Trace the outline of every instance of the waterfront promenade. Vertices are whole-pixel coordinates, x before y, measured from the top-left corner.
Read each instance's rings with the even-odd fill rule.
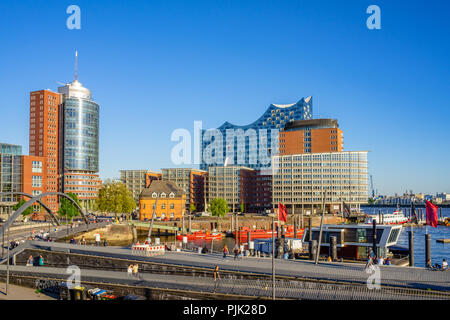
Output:
[[[220,255],[214,254],[201,254],[190,252],[167,252],[162,255],[149,257],[134,255],[129,248],[85,246],[50,242],[30,241],[23,245],[23,249],[30,248],[88,255],[93,256],[116,258],[128,260],[153,262],[176,266],[183,266],[212,269],[217,265],[223,270],[250,274],[271,276],[272,264],[270,258],[263,258],[247,257],[237,260],[230,256],[225,259]],[[365,285],[369,275],[362,264],[322,262],[317,265],[310,261],[302,260],[288,260],[276,259],[276,275],[299,280],[309,280],[331,282],[338,282],[344,284],[354,284]],[[428,290],[434,290],[450,292],[450,271],[432,271],[422,268],[412,267],[380,266],[381,286],[388,286],[402,288]]]
[[[264,298],[269,300],[272,295],[272,280],[224,279],[214,282],[212,278],[175,275],[167,275],[144,273],[135,278],[128,276],[125,271],[121,272],[115,271],[103,271],[87,269],[81,269],[81,280],[83,285],[88,284],[101,287],[102,285],[111,284],[126,286],[131,290],[136,287],[167,290],[182,292],[195,292],[203,294],[207,293],[225,296],[232,298],[240,297],[250,299]],[[389,299],[402,300],[450,299],[449,295],[424,291],[383,288],[379,290],[368,290],[366,286],[313,283],[308,283],[296,281],[277,280],[276,285],[276,297],[280,299],[320,299],[357,300],[361,299],[368,300],[385,300]],[[10,271],[13,277],[33,277],[41,280],[46,279],[63,282],[67,280],[68,275],[65,268],[38,267],[12,266]],[[0,265],[0,274],[5,274],[6,266]]]

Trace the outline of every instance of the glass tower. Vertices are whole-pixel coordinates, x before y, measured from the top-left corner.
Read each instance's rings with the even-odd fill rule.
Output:
[[[97,198],[99,188],[101,187],[101,181],[97,174],[99,170],[99,105],[92,100],[90,89],[85,88],[76,78],[74,81],[62,87],[58,87],[58,92],[62,95],[61,116],[61,141],[60,160],[62,171],[62,183],[64,192],[71,192],[77,195],[83,207],[87,209],[93,209],[94,200]]]

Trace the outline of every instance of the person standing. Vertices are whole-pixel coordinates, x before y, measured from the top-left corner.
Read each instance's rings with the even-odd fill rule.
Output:
[[[138,278],[138,264],[134,264],[132,268],[133,274],[134,277]]]
[[[239,248],[237,244],[236,244],[233,250],[234,254],[234,259],[235,261],[238,257],[239,252]]]
[[[229,252],[226,243],[223,248],[223,258],[225,259],[227,255],[228,253],[229,255]]]
[[[215,283],[218,278],[220,280],[219,268],[218,265],[216,265],[214,271],[214,281]]]
[[[26,266],[33,266],[33,259],[32,255],[30,255],[27,261]]]
[[[443,258],[442,266],[442,270],[445,271],[448,269],[448,263],[445,258],[444,260]]]
[[[84,245],[86,245],[86,240],[84,236],[83,236],[81,240],[81,244]]]
[[[99,233],[97,233],[96,232],[95,237],[96,246],[100,246],[100,244],[101,238]]]
[[[43,266],[44,264],[44,260],[41,254],[39,257],[39,266]]]
[[[130,264],[127,269],[127,274],[128,278],[132,278],[133,276],[133,265]]]

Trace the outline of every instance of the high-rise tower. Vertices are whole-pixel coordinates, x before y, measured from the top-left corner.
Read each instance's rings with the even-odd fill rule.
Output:
[[[46,177],[46,183],[42,187],[43,192],[53,192],[59,190],[58,179],[59,166],[58,159],[58,151],[59,137],[58,133],[59,123],[59,116],[60,94],[47,89],[45,90],[34,91],[30,93],[30,120],[29,143],[29,152],[30,156],[42,157],[46,159],[45,164],[45,168],[42,168]],[[48,196],[44,200],[52,211],[57,211],[59,207],[57,196]]]
[[[98,175],[99,167],[99,105],[93,101],[90,90],[86,88],[78,81],[77,60],[77,53],[76,55],[75,74],[74,81],[57,89],[61,96],[61,114],[60,118],[61,122],[60,133],[61,140],[60,149],[60,162],[62,182],[62,188],[64,192],[71,192],[77,195],[82,206],[87,209],[92,209],[100,187],[101,181]]]

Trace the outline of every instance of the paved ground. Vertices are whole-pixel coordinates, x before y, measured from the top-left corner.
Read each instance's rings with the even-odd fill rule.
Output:
[[[213,254],[200,254],[189,252],[167,252],[163,255],[147,257],[132,255],[130,249],[115,247],[100,247],[73,245],[61,243],[48,243],[35,241],[28,244],[33,247],[64,251],[70,250],[70,252],[108,257],[165,263],[177,265],[213,268],[217,265],[223,270],[250,272],[272,275],[272,263],[270,258],[254,258],[250,257],[235,261],[232,256],[224,259],[219,255]],[[334,263],[322,262],[317,266],[312,261],[298,260],[285,260],[277,259],[275,264],[276,274],[301,278],[342,281],[344,282],[365,284],[370,274],[366,272],[364,265],[359,265],[344,263]],[[410,288],[450,291],[450,271],[430,271],[423,268],[390,266],[380,266],[381,285],[389,285]]]
[[[81,269],[81,281],[86,281],[100,283],[107,283],[165,289],[185,290],[205,293],[206,292],[239,295],[270,298],[272,294],[272,281],[265,280],[220,279],[216,282],[211,278],[173,275],[147,274],[142,274],[137,278],[128,276],[125,272],[91,270]],[[392,290],[388,289],[370,290],[365,286],[345,285],[336,285],[313,283],[308,283],[296,281],[276,281],[276,294],[277,298],[300,299],[340,299],[357,300],[362,299],[367,300],[390,299],[399,300],[406,299],[410,300],[415,299],[421,300],[428,299],[449,299],[449,296],[441,296],[426,292],[419,293],[409,290]],[[24,275],[37,277],[45,283],[45,279],[59,279],[59,284],[67,280],[66,268],[38,267],[11,266],[11,275]],[[0,269],[3,274],[6,268],[3,264]]]
[[[9,284],[8,289],[8,295],[5,294],[6,290],[6,283],[0,283],[0,300],[56,300],[55,298],[48,296],[44,294],[37,294],[35,289],[19,286],[13,284]]]

